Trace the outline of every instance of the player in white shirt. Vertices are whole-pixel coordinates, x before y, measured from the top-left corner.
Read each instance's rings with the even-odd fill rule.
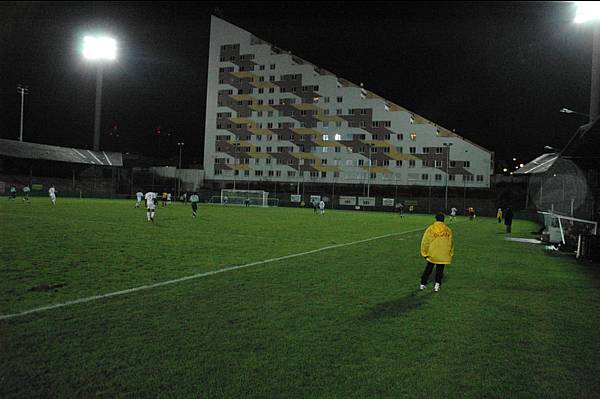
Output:
[[[56,203],[56,191],[53,185],[51,185],[49,191],[49,195],[53,205],[57,204]]]
[[[144,193],[143,193],[140,191],[139,190],[136,194],[136,198],[137,202],[136,203],[135,208],[139,208],[141,202],[144,197]]]
[[[29,186],[25,186],[22,188],[23,194],[23,201],[25,201],[29,202],[29,194],[31,190],[30,190]]]
[[[190,200],[192,208],[193,217],[196,217],[197,211],[197,205],[199,201],[199,197],[195,192],[190,196]]]
[[[157,199],[157,194],[156,194],[152,192],[147,192],[145,195],[146,204],[147,210],[147,216],[148,222],[152,221],[154,224],[155,206],[156,208],[155,201],[156,197]]]
[[[450,222],[454,222],[455,220],[456,215],[457,211],[458,210],[454,207],[452,208],[451,209],[450,218]]]
[[[322,199],[319,203],[320,214],[323,215],[324,215],[325,203]]]

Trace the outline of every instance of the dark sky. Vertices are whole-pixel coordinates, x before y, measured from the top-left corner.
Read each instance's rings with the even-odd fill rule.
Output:
[[[513,158],[526,162],[544,151],[543,145],[562,146],[586,118],[557,112],[564,107],[587,113],[589,105],[592,35],[591,27],[573,24],[574,5],[570,2],[244,2],[67,2],[0,2],[0,119],[2,123],[0,138],[18,138],[20,105],[17,84],[25,84],[31,89],[26,97],[24,138],[28,141],[88,148],[92,146],[95,85],[95,68],[82,60],[79,50],[82,34],[99,29],[114,35],[119,41],[119,60],[105,71],[102,122],[103,133],[117,124],[123,150],[151,153],[156,147],[155,128],[161,126],[161,140],[172,132],[171,144],[161,143],[163,153],[177,154],[176,139],[185,141],[184,162],[202,161],[210,14],[218,7],[224,19],[292,53],[391,100],[495,152],[497,160]],[[103,136],[102,147],[116,146]]]

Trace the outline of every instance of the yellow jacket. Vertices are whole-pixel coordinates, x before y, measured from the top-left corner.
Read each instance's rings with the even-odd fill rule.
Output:
[[[451,229],[442,222],[437,221],[428,227],[423,236],[421,244],[421,255],[426,258],[429,262],[436,264],[450,264],[454,253],[454,244]]]
[[[497,213],[497,218],[502,218],[503,212],[502,214],[502,210],[498,210]]]

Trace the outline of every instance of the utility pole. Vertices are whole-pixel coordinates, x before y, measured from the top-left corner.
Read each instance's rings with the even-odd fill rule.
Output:
[[[24,97],[27,93],[28,95],[29,90],[26,86],[18,85],[17,90],[18,93],[21,94],[21,103],[20,124],[20,130],[19,141],[23,142],[23,126],[24,106]]]
[[[178,181],[177,198],[180,198],[181,175],[181,169],[182,153],[182,149],[185,144],[184,142],[178,142],[177,144],[179,148],[179,154],[178,173]]]

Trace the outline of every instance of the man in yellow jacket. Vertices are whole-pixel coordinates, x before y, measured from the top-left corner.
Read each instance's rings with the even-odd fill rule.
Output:
[[[434,265],[436,268],[434,292],[438,292],[442,283],[444,267],[451,263],[454,252],[454,246],[452,232],[448,226],[444,224],[444,215],[440,213],[435,216],[436,221],[426,229],[421,242],[421,255],[427,259],[427,265],[421,277],[420,290],[424,290],[426,286],[429,277],[433,270]]]

